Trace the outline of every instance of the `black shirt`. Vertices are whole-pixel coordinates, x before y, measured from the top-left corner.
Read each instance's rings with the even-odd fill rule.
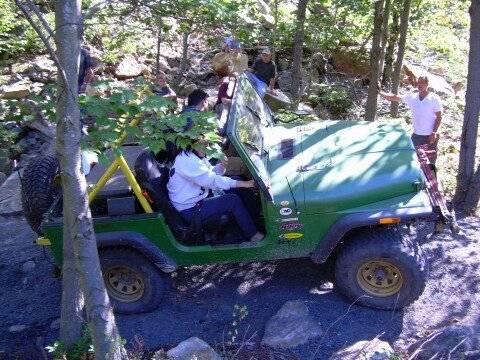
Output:
[[[254,74],[261,80],[267,84],[269,84],[270,80],[276,77],[276,66],[274,62],[272,61],[265,63],[261,58],[257,58],[254,63],[252,67]]]

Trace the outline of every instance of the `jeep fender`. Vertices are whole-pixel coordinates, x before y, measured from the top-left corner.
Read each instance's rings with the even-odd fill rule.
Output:
[[[147,258],[155,266],[164,272],[169,273],[175,271],[178,267],[174,261],[160,250],[159,248],[152,244],[150,240],[144,235],[138,232],[126,231],[120,231],[116,232],[110,232],[96,233],[97,245],[99,249],[110,247],[128,247],[137,251]]]
[[[318,263],[324,263],[333,251],[342,240],[346,233],[357,228],[369,226],[379,226],[379,220],[383,218],[400,218],[400,223],[408,223],[416,220],[425,219],[429,220],[434,218],[431,207],[416,207],[414,208],[399,209],[394,211],[368,212],[354,213],[343,216],[332,226],[328,232],[320,242],[310,256],[313,262]]]

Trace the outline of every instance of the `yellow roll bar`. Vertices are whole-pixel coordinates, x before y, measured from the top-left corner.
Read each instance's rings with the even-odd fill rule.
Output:
[[[139,185],[135,178],[135,177],[123,155],[118,155],[115,159],[112,164],[108,167],[102,176],[89,193],[89,204],[93,201],[98,194],[100,190],[104,187],[107,182],[119,168],[123,173],[145,212],[148,213],[152,213],[153,211],[149,203],[143,194]],[[114,143],[115,146],[120,146],[127,136],[127,132],[123,131],[119,138]],[[136,118],[129,123],[131,127],[138,125],[140,119]]]

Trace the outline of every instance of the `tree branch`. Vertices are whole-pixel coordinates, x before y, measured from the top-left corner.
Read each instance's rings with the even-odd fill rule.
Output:
[[[57,56],[55,51],[47,38],[42,31],[42,27],[36,24],[25,5],[19,0],[15,0],[16,5],[22,12],[28,21],[40,38],[46,47],[49,54],[57,67],[59,73],[65,86],[69,92],[73,95],[74,93],[70,88],[68,84],[64,68],[62,66]],[[53,31],[49,28],[48,24],[39,11],[36,5],[30,2],[29,3],[29,8],[36,14],[43,26],[48,26],[44,29],[50,34],[53,35]]]
[[[54,39],[54,33],[47,21],[44,19],[37,6],[30,0],[25,0],[27,4],[31,11],[33,11],[35,14],[39,19],[45,29],[48,33],[50,38]],[[18,6],[18,1],[17,4]]]
[[[99,2],[87,9],[81,17],[81,22],[91,17],[102,10],[113,2],[115,0],[105,0]]]

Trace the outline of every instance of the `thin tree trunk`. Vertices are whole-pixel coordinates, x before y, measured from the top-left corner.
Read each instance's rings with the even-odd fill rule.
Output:
[[[278,10],[279,0],[274,0],[273,4],[274,6],[274,10],[273,14],[274,18],[274,22],[272,38],[272,43],[273,47],[272,52],[272,61],[276,62],[277,54],[276,50],[277,46],[278,36]],[[283,69],[281,70],[285,70],[287,69]]]
[[[377,0],[374,5],[375,10],[374,15],[374,24],[372,44],[370,55],[370,68],[368,97],[367,100],[365,116],[366,120],[371,121],[375,121],[377,110],[377,96],[378,94],[377,85],[380,73],[381,47],[383,21],[384,17],[384,8],[385,0]]]
[[[83,328],[85,324],[85,319],[83,318],[84,300],[83,292],[81,291],[76,269],[73,242],[70,232],[71,225],[67,223],[67,217],[65,217],[63,231],[63,253],[62,276],[61,320],[60,333],[60,340],[70,349],[74,344],[83,334]]]
[[[394,68],[392,80],[392,87],[391,89],[392,93],[397,94],[399,89],[401,72],[405,51],[407,35],[409,23],[410,10],[411,4],[411,0],[404,0],[400,23],[400,37],[399,39],[397,56]],[[395,117],[398,116],[398,102],[392,102],[390,110],[391,116]]]
[[[386,51],[389,32],[389,20],[390,16],[391,2],[393,0],[385,0],[384,16],[382,28],[381,54],[380,55],[379,74],[378,76],[379,80],[382,75],[384,70],[384,66]]]
[[[387,48],[385,58],[384,70],[383,74],[382,83],[385,86],[389,85],[391,82],[393,70],[393,65],[395,49],[398,41],[399,35],[399,9],[395,6],[393,6],[392,21],[390,29],[390,34]]]
[[[184,32],[182,36],[182,55],[180,67],[180,74],[182,74],[186,71],[187,67],[188,57],[188,40],[190,33],[191,32]]]
[[[80,113],[77,101],[77,87],[80,45],[79,40],[79,27],[81,16],[81,0],[63,0],[55,2],[55,17],[56,33],[55,38],[59,62],[66,75],[66,83],[62,78],[58,79],[58,94],[56,110],[57,120],[57,154],[60,163],[63,191],[63,205],[64,227],[68,227],[67,236],[69,231],[71,237],[64,238],[68,245],[69,240],[73,240],[73,248],[77,272],[85,297],[87,319],[90,327],[96,359],[126,359],[126,355],[122,346],[112,310],[102,277],[95,236],[88,201],[85,178],[80,169]]]
[[[454,201],[469,212],[473,211],[478,205],[480,194],[480,165],[475,174],[475,156],[477,143],[478,127],[480,108],[480,5],[480,0],[472,0],[469,12],[471,20],[470,31],[470,45],[467,84],[465,100],[465,109],[461,140],[461,144],[459,164],[456,192]]]
[[[161,40],[161,23],[159,23],[157,33],[157,43],[156,62],[156,73],[158,76],[158,74],[160,70],[160,58]]]
[[[297,24],[296,32],[294,38],[293,58],[292,65],[292,80],[291,87],[292,103],[292,107],[295,111],[297,109],[301,96],[301,91],[300,87],[301,79],[301,71],[302,59],[304,36],[304,28],[306,9],[307,4],[309,0],[299,0],[297,10]]]

